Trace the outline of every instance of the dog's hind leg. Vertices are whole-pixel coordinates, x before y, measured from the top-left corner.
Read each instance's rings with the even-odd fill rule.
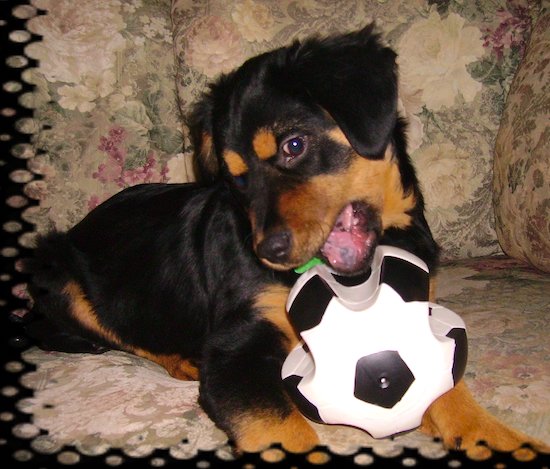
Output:
[[[84,330],[72,313],[73,303],[69,289],[73,285],[77,285],[74,273],[84,261],[75,249],[65,233],[53,233],[39,239],[33,256],[23,261],[23,271],[31,276],[27,288],[31,299],[32,309],[23,319],[23,325],[29,336],[43,349],[74,353],[101,353],[112,347],[98,335],[89,330]]]
[[[99,354],[111,349],[104,344],[88,339],[73,333],[58,325],[45,316],[34,310],[24,318],[24,328],[27,333],[36,343],[41,349],[51,351],[57,351],[71,353],[84,353]]]
[[[137,348],[131,348],[127,350],[136,355],[152,361],[163,367],[173,377],[180,380],[191,381],[195,381],[199,380],[199,368],[197,363],[191,359],[186,359],[177,354],[156,354]]]

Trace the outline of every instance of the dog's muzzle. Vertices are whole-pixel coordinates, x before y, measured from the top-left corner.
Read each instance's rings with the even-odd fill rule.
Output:
[[[351,275],[361,273],[369,267],[370,261],[379,236],[378,220],[373,211],[365,204],[361,202],[351,202],[344,207],[337,217],[333,227],[323,245],[317,249],[317,255],[321,257],[338,273]],[[257,245],[256,250],[258,257],[274,268],[286,266],[292,261],[293,237],[292,232],[288,230],[280,230],[269,234]],[[306,262],[310,259],[301,259],[302,263]]]

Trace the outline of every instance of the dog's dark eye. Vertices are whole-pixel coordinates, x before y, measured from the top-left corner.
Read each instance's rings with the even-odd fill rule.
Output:
[[[248,181],[247,176],[246,174],[242,174],[244,175],[234,176],[233,179],[235,184],[238,188],[243,189],[247,186]]]
[[[301,137],[293,137],[283,143],[282,147],[282,151],[285,157],[289,160],[293,159],[300,156],[305,153],[307,147],[307,143],[305,138]]]

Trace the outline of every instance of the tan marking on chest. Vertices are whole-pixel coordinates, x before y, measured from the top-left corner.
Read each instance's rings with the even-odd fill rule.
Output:
[[[255,302],[255,306],[261,313],[262,317],[274,324],[285,336],[288,340],[288,350],[290,351],[294,346],[298,344],[299,339],[294,329],[289,320],[286,310],[286,303],[290,289],[282,285],[270,285],[262,290],[256,297]]]

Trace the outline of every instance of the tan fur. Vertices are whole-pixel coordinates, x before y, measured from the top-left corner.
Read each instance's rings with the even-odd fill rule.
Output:
[[[532,459],[536,454],[532,451],[518,448],[528,442],[536,451],[550,453],[550,447],[542,442],[533,439],[506,426],[480,406],[475,400],[468,389],[464,381],[460,381],[456,386],[438,399],[429,407],[423,418],[421,430],[431,435],[441,438],[448,448],[465,450],[469,457],[473,459],[485,459],[491,452],[476,443],[483,441],[492,449],[505,452],[518,451],[516,457],[523,459]]]
[[[228,167],[229,172],[236,177],[244,175],[248,172],[248,167],[245,161],[242,156],[235,152],[231,150],[224,150],[223,157]]]
[[[275,443],[280,443],[286,451],[299,453],[311,450],[319,441],[316,433],[304,417],[294,408],[290,415],[283,417],[260,410],[252,414],[247,414],[239,416],[234,423],[236,444],[243,451],[255,452],[260,451]],[[289,288],[283,285],[275,285],[266,286],[256,297],[255,306],[263,317],[277,327],[287,338],[287,350],[290,351],[299,341],[297,334],[289,321],[285,307],[289,292]]]
[[[289,288],[282,285],[271,285],[262,290],[256,297],[255,306],[261,313],[263,317],[272,323],[280,330],[281,330],[288,340],[288,352],[300,341],[293,327],[290,323],[288,317],[285,307],[289,292]]]
[[[253,139],[253,148],[255,152],[259,159],[264,160],[274,157],[277,153],[277,143],[276,138],[272,131],[265,128],[260,128],[256,133]]]
[[[373,177],[377,174],[384,174],[384,179],[379,182],[381,189],[383,189],[382,203],[381,207],[377,206],[377,208],[382,208],[382,219],[384,228],[393,227],[403,228],[409,225],[411,218],[406,212],[414,207],[416,201],[413,194],[405,194],[401,183],[401,179],[398,168],[393,158],[393,150],[390,145],[386,150],[384,160],[370,160],[359,155],[355,154],[359,161],[363,160],[363,163],[371,163],[367,166],[372,166],[371,173],[366,175],[364,179],[369,179],[370,186],[374,184]],[[351,145],[345,135],[339,127],[335,127],[328,132],[329,137],[341,145],[351,148]],[[374,188],[370,195],[370,199],[380,197]],[[384,170],[376,168],[376,164],[372,165],[372,163],[381,163],[379,166],[387,166]],[[353,166],[348,172],[353,171],[356,166]]]
[[[218,172],[218,163],[215,155],[213,149],[213,145],[212,136],[203,131],[198,156],[201,160],[204,167],[209,173],[214,174]]]
[[[68,297],[71,303],[71,313],[74,319],[85,328],[104,339],[110,343],[120,347],[122,346],[122,342],[118,336],[112,331],[99,323],[97,316],[90,302],[86,299],[85,295],[78,284],[76,282],[70,281],[65,286],[62,292]]]
[[[436,280],[436,276],[432,275],[430,275],[429,282],[429,301],[436,303],[436,294],[435,292],[436,290],[436,284],[437,284]]]
[[[416,202],[414,194],[406,194],[403,189],[398,168],[393,157],[392,148],[389,147],[383,160],[369,160],[356,154],[348,168],[338,173],[315,176],[303,184],[281,195],[278,202],[279,212],[287,227],[291,229],[293,237],[293,250],[287,265],[282,266],[270,265],[274,268],[284,268],[298,264],[312,257],[319,249],[329,234],[341,210],[351,201],[364,201],[379,211],[384,229],[391,227],[405,228],[411,223],[411,217],[407,212],[414,208]]]
[[[333,140],[341,145],[351,148],[351,145],[349,141],[343,132],[339,127],[334,127],[327,132],[327,135]]]
[[[405,194],[401,182],[401,177],[399,173],[399,169],[396,164],[391,164],[385,174],[385,182],[382,207],[382,222],[384,230],[390,227],[404,228],[410,225],[411,217],[407,212],[413,209],[416,203],[414,194]]]
[[[269,413],[260,411],[250,414],[240,415],[235,423],[234,427],[236,430],[234,436],[238,447],[245,452],[257,452],[266,448],[275,443],[280,443],[284,449],[290,452],[299,453],[305,452],[310,450],[319,443],[317,434],[306,420],[297,410],[293,410],[288,416],[282,418],[278,415],[273,415]]]
[[[133,347],[132,352],[136,354],[136,355],[154,362],[166,369],[171,376],[177,379],[187,381],[195,381],[199,380],[199,370],[190,360],[182,359],[181,355],[175,354],[166,355],[158,354],[153,354],[142,349]]]
[[[91,304],[86,298],[79,285],[75,282],[68,282],[62,292],[69,298],[71,305],[71,311],[73,318],[85,328],[117,347],[121,349],[152,361],[165,368],[172,377],[182,380],[197,380],[199,375],[197,367],[177,354],[154,354],[140,348],[125,344],[118,335],[111,330],[99,323],[97,316]]]

